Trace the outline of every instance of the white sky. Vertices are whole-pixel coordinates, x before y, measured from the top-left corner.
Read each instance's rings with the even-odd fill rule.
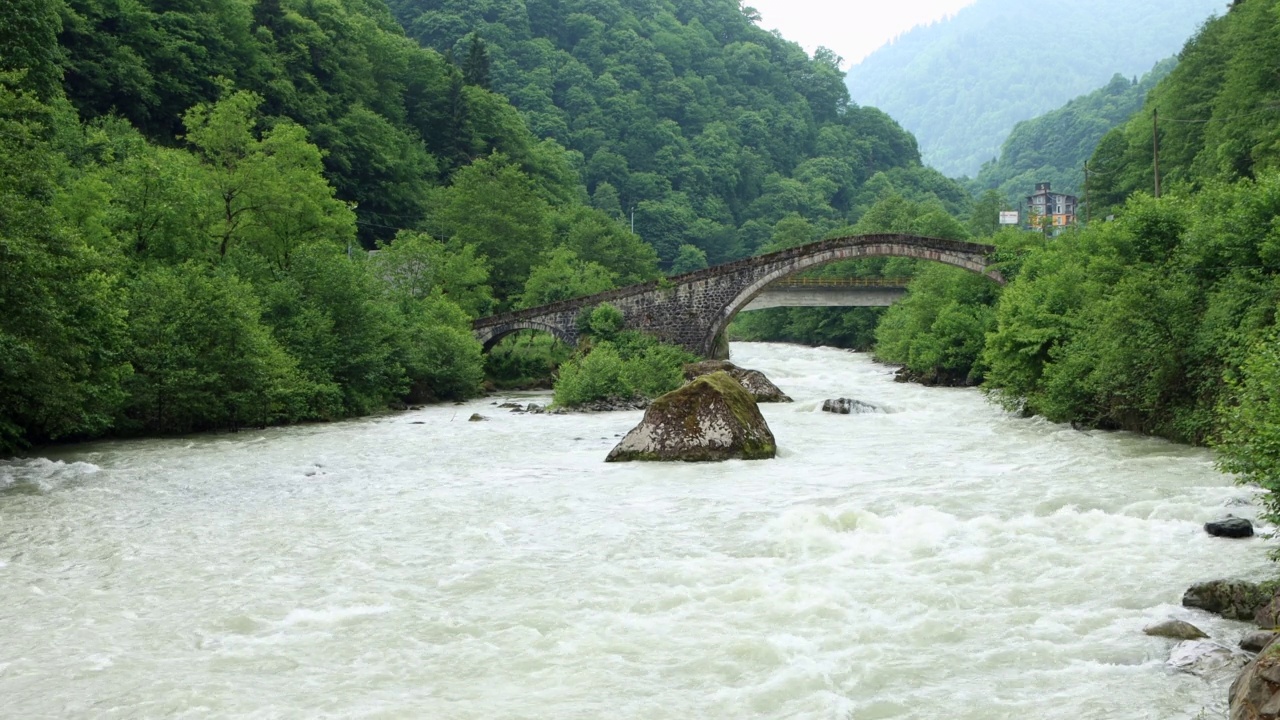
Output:
[[[841,69],[847,69],[895,37],[917,25],[925,24],[953,14],[976,0],[743,0],[743,6],[754,7],[761,15],[760,26],[767,30],[778,29],[786,39],[799,43],[811,54],[819,46],[827,47],[845,59]]]

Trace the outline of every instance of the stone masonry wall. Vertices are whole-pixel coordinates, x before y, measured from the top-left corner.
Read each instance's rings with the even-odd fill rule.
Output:
[[[607,301],[622,311],[628,328],[648,331],[667,343],[677,344],[703,357],[712,354],[716,339],[732,318],[770,283],[800,271],[841,259],[892,256],[926,259],[961,267],[987,276],[1002,284],[1004,280],[997,271],[988,269],[988,258],[995,250],[993,246],[903,235],[874,235],[834,239],[712,267],[668,279],[616,289],[599,294],[477,320],[473,326],[477,337],[487,349],[508,333],[529,328],[547,330],[566,343],[577,344],[576,320],[581,311]]]

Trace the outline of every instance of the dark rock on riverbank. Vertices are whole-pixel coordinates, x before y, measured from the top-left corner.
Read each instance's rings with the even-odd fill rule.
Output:
[[[935,368],[922,372],[913,371],[906,367],[902,367],[895,372],[894,378],[895,382],[920,384],[929,387],[966,387],[975,386],[980,383],[980,378],[973,377],[966,373]]]
[[[1272,599],[1268,589],[1256,583],[1234,580],[1215,580],[1194,584],[1185,592],[1181,602],[1184,606],[1197,608],[1218,614],[1227,619],[1253,621],[1258,611]]]
[[[576,412],[605,412],[635,410],[646,409],[650,404],[650,399],[642,397],[634,397],[628,398],[610,397],[605,399],[591,401],[573,407],[572,410]]]
[[[1271,643],[1258,656],[1248,663],[1230,687],[1229,696],[1229,720],[1280,720],[1280,643]]]
[[[1216,537],[1235,538],[1245,538],[1254,536],[1254,529],[1251,521],[1244,518],[1229,517],[1224,519],[1205,523],[1204,528],[1207,533]]]
[[[1239,646],[1244,650],[1255,653],[1260,652],[1279,636],[1280,638],[1280,633],[1273,631],[1263,630],[1259,630],[1246,634],[1240,641]]]
[[[690,462],[719,461],[732,458],[767,459],[776,455],[775,440],[751,394],[726,372],[715,372],[695,379],[688,384],[653,401],[640,424],[631,430],[608,455],[606,462],[633,461],[685,461]]]
[[[769,402],[792,402],[791,398],[784,393],[760,371],[741,368],[727,361],[721,360],[708,360],[702,362],[686,364],[683,368],[685,378],[690,381],[715,372],[726,372],[754,397],[756,403]]]
[[[821,407],[822,411],[837,414],[860,414],[884,412],[881,408],[872,404],[849,398],[826,399]]]

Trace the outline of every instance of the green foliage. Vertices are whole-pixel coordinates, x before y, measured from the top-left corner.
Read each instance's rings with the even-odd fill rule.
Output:
[[[474,245],[450,246],[424,233],[412,231],[400,231],[392,243],[381,243],[371,262],[374,274],[385,281],[392,295],[403,300],[421,301],[438,294],[447,298],[471,317],[487,315],[494,302],[487,282],[489,273],[484,263],[477,257]]]
[[[679,250],[671,265],[670,274],[675,275],[691,272],[702,269],[708,266],[706,253],[698,247],[686,244],[680,246]]]
[[[517,301],[517,307],[535,307],[563,300],[599,293],[614,288],[613,274],[598,263],[580,260],[577,254],[567,248],[561,247],[548,252],[543,263],[533,268],[525,285],[525,289]]]
[[[354,246],[354,218],[324,178],[320,152],[294,123],[279,120],[259,135],[259,97],[233,90],[216,103],[198,105],[187,114],[189,149],[155,147],[120,120],[80,125],[62,102],[43,103],[33,94],[13,90],[19,75],[0,76],[0,200],[0,299],[6,310],[0,324],[0,452],[10,452],[32,442],[115,433],[170,433],[339,417],[375,411],[394,401],[468,397],[478,391],[484,365],[466,313],[453,298],[478,309],[490,303],[485,270],[473,251],[449,248],[412,232],[371,262]]]
[[[598,400],[638,397],[654,398],[680,387],[684,382],[682,366],[697,359],[682,348],[664,344],[642,332],[613,330],[604,334],[596,333],[595,338],[608,337],[584,345],[579,354],[561,365],[555,385],[554,401],[557,405],[570,407]],[[596,311],[611,306],[601,305]]]
[[[918,138],[926,163],[951,176],[971,175],[1000,152],[1001,144],[1018,122],[1038,116],[1100,86],[1117,72],[1128,78],[1148,71],[1157,59],[1171,56],[1203,20],[1224,7],[1219,0],[1130,1],[1082,0],[1056,7],[1048,14],[1028,14],[1026,5],[1018,0],[981,0],[959,11],[952,19],[912,29],[850,69],[847,81],[855,102],[882,108]],[[1068,129],[1068,138],[1079,132],[1081,138],[1097,130]],[[1059,157],[1055,149],[1047,157]]]
[[[41,0],[8,0],[0,10],[0,72],[22,71],[23,75],[17,83],[18,87],[31,91],[39,98],[46,101],[53,99],[60,88],[62,73],[62,55],[56,39],[62,25],[58,3]]]
[[[1268,520],[1275,522],[1280,515],[1280,403],[1280,344],[1273,330],[1260,338],[1249,351],[1240,368],[1240,377],[1232,382],[1219,410],[1223,428],[1218,445],[1220,467],[1226,472],[1236,473],[1242,482],[1256,483],[1269,492],[1262,496]]]
[[[134,372],[125,385],[128,395],[119,424],[120,429],[153,433],[168,433],[296,420],[303,416],[308,390],[293,361],[261,322],[259,306],[250,286],[233,276],[215,273],[193,264],[171,267],[159,266],[143,272],[129,286],[130,358]]]
[[[428,225],[433,231],[447,237],[450,244],[474,247],[479,256],[485,258],[490,270],[490,282],[498,298],[510,298],[521,290],[536,259],[551,246],[550,208],[527,175],[500,154],[477,161],[458,171],[451,186],[437,191]]]
[[[1275,0],[1255,0],[1233,4],[1228,13],[1205,24],[1180,52],[1178,65],[1148,96],[1142,112],[1104,137],[1089,163],[1097,172],[1095,217],[1122,205],[1133,192],[1150,190],[1154,184],[1152,156],[1154,114],[1159,116],[1161,183],[1166,188],[1182,185],[1197,189],[1214,180],[1232,181],[1259,176],[1264,171],[1280,168],[1280,84],[1275,73],[1275,60],[1280,54],[1280,4]]]
[[[1085,192],[1085,166],[1106,133],[1129,120],[1140,108],[1150,90],[1176,66],[1176,59],[1170,58],[1159,63],[1137,83],[1117,73],[1106,86],[1070,101],[1060,108],[1015,125],[1002,145],[999,158],[985,164],[970,185],[972,190],[996,190],[998,198],[1015,207],[1031,192],[1036,183],[1049,182],[1055,191],[1083,196]]]
[[[1267,175],[1257,181],[1215,186],[1197,195],[1171,195],[1158,200],[1140,194],[1130,199],[1117,221],[1062,236],[1024,255],[1015,279],[1003,292],[996,310],[996,329],[988,335],[983,357],[988,386],[1006,406],[1044,415],[1052,420],[1151,433],[1183,441],[1205,442],[1223,428],[1216,409],[1235,405],[1231,398],[1252,348],[1274,323],[1276,287],[1264,257],[1269,228],[1255,223],[1275,207],[1277,178]]]
[[[916,374],[975,382],[981,379],[979,360],[987,333],[995,327],[994,303],[999,296],[999,287],[989,279],[961,269],[939,265],[931,265],[921,270],[911,282],[908,296],[888,309],[875,331],[876,357],[882,361],[903,365]]]
[[[593,308],[586,316],[586,322],[582,329],[587,336],[607,341],[615,339],[624,326],[625,320],[623,313],[613,305],[606,303],[601,303]]]
[[[0,315],[0,454],[6,454],[30,442],[62,437],[91,435],[105,431],[124,397],[121,385],[131,371],[124,356],[127,345],[126,310],[120,296],[121,280],[110,248],[96,248],[55,205],[69,163],[47,138],[56,120],[53,109],[25,91],[13,89],[14,75],[0,75],[0,307],[5,309]]]
[[[491,349],[485,360],[485,374],[497,387],[507,389],[520,389],[534,387],[551,387],[555,371],[573,355],[573,348],[561,343],[549,334],[532,331],[513,334]]]
[[[558,406],[571,407],[596,400],[614,397],[627,398],[632,396],[633,388],[625,382],[623,376],[624,364],[616,349],[606,341],[592,346],[590,352],[574,358],[560,366],[559,375],[555,383],[554,403]]]
[[[194,146],[202,162],[194,190],[203,204],[205,248],[197,249],[196,254],[220,259],[243,243],[281,267],[288,266],[291,254],[303,244],[324,240],[350,243],[354,241],[354,218],[347,206],[333,198],[334,190],[323,177],[320,149],[306,141],[304,129],[290,122],[281,122],[258,138],[255,133],[256,115],[261,99],[251,93],[239,91],[212,105],[199,104],[185,114],[186,140]]]
[[[623,221],[652,247],[666,272],[675,273],[695,268],[686,246],[697,248],[711,265],[749,255],[759,245],[754,223],[768,226],[795,212],[826,230],[851,222],[869,204],[859,191],[865,180],[882,171],[921,170],[915,141],[881,111],[851,105],[841,77],[840,58],[822,48],[809,58],[800,47],[764,30],[733,0],[717,0],[686,6],[605,3],[480,6],[453,1],[394,0],[389,4],[411,35],[426,46],[464,58],[463,71],[470,74],[482,35],[493,89],[509,97],[538,136],[555,139],[576,155],[591,205],[613,222]],[[898,179],[929,194],[937,189],[967,203],[962,190],[944,179],[909,172]],[[643,279],[570,243],[581,258],[602,263],[625,283]]]

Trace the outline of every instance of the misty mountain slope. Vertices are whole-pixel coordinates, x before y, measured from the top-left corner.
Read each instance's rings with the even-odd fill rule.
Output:
[[[1033,119],[1019,122],[1005,140],[998,161],[985,163],[969,188],[976,193],[995,188],[1006,201],[1013,202],[1029,193],[1037,182],[1050,182],[1055,190],[1080,195],[1084,190],[1084,165],[1107,132],[1125,123],[1140,109],[1150,90],[1176,66],[1177,58],[1168,58],[1159,63],[1138,82],[1117,74],[1104,86],[1088,94],[1073,99],[1063,106]]]
[[[912,30],[851,69],[846,78],[854,102],[881,108],[917,137],[925,162],[951,176],[974,175],[984,163],[996,157],[1005,138],[1017,122],[1034,117],[1107,83],[1116,72],[1131,77],[1148,72],[1159,59],[1174,55],[1208,17],[1226,11],[1225,0],[1071,0],[1060,5],[1033,9],[1019,0],[980,0],[948,20]]]

